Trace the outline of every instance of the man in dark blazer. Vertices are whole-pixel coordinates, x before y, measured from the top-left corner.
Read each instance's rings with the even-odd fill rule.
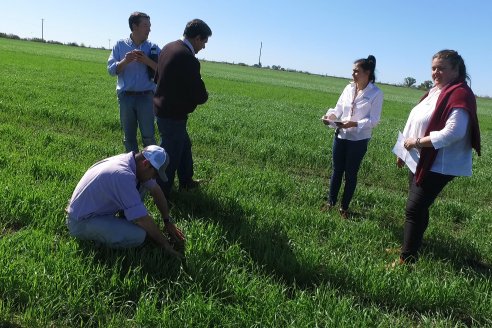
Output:
[[[208,25],[200,19],[195,19],[187,23],[184,31],[183,38],[167,44],[160,53],[154,80],[157,85],[154,97],[154,112],[156,116],[158,128],[161,139],[161,145],[169,154],[170,162],[166,170],[167,182],[159,181],[161,188],[168,197],[173,187],[176,170],[178,177],[180,190],[189,190],[197,187],[199,181],[193,179],[193,163],[191,143],[187,130],[187,124],[188,114],[194,111],[199,104],[204,104],[208,99],[208,94],[200,73],[200,63],[195,56],[204,47],[212,33]]]

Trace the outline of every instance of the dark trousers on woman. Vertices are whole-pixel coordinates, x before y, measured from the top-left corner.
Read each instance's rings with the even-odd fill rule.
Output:
[[[336,204],[343,177],[345,174],[345,184],[341,204],[341,208],[344,210],[348,210],[350,202],[356,189],[357,181],[357,175],[363,158],[367,151],[368,143],[370,139],[366,139],[355,141],[340,139],[335,136],[333,143],[333,148],[332,152],[333,158],[333,172],[330,179],[330,185],[328,198],[328,202],[332,205]]]
[[[404,226],[404,238],[401,253],[401,259],[408,262],[417,261],[419,248],[421,247],[424,233],[429,223],[429,209],[446,184],[452,180],[454,176],[439,174],[440,173],[429,172],[419,187],[415,183],[414,175],[410,170],[409,175],[409,192],[406,207],[406,218]]]

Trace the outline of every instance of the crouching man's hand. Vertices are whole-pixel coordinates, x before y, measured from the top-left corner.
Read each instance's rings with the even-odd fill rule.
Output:
[[[184,255],[173,248],[163,233],[159,228],[150,215],[145,216],[137,219],[134,222],[145,230],[148,236],[153,241],[159,246],[163,248],[168,254],[175,256],[180,259],[184,259]],[[181,231],[175,227],[175,229],[183,235]],[[166,226],[166,230],[168,229]]]
[[[183,233],[174,223],[169,220],[164,220],[166,230],[169,235],[171,239],[171,243],[176,251],[180,252],[180,253],[184,254],[185,248],[185,237]]]

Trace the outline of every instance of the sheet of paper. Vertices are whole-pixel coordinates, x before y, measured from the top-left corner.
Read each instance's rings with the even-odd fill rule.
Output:
[[[399,132],[397,141],[393,148],[392,152],[398,157],[403,160],[409,169],[414,173],[415,173],[417,164],[419,160],[419,154],[417,150],[418,149],[413,148],[409,151],[405,149],[404,144],[405,137],[403,136],[401,132]]]
[[[334,121],[328,121],[330,122],[326,125],[325,126],[329,128],[337,128],[336,123],[335,125]],[[324,121],[323,119],[320,120]]]

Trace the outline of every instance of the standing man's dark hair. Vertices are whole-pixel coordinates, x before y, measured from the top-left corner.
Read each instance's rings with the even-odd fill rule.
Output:
[[[198,180],[194,180],[193,161],[191,145],[191,141],[187,131],[187,125],[188,115],[194,111],[199,104],[204,104],[208,99],[208,94],[200,72],[200,63],[196,56],[199,51],[204,49],[209,37],[212,33],[210,27],[200,19],[194,19],[186,24],[182,39],[168,43],[163,49],[159,57],[155,79],[157,86],[154,98],[154,110],[161,139],[161,145],[169,152],[170,162],[166,170],[166,174],[169,180],[166,182],[158,181],[167,196],[171,193],[176,172],[178,176],[180,189],[190,190],[198,186]]]
[[[186,38],[194,38],[198,36],[203,40],[212,36],[212,32],[209,26],[203,21],[199,19],[193,19],[192,21],[188,22],[182,35]]]
[[[140,12],[135,12],[131,14],[128,21],[129,21],[129,26],[131,31],[133,31],[134,27],[133,28],[134,23],[137,27],[139,25],[142,19],[146,19],[150,20],[150,16],[144,13]]]

